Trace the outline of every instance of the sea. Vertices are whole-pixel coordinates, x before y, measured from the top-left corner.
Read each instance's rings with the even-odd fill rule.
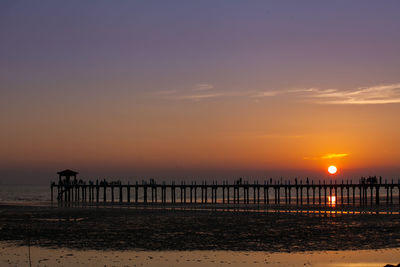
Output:
[[[45,202],[49,202],[51,199],[50,185],[8,185],[0,184],[0,202],[15,202],[22,203]]]

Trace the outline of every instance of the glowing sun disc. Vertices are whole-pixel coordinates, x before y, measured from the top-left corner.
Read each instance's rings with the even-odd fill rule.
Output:
[[[328,168],[328,172],[331,174],[335,174],[337,172],[337,168],[336,167],[332,165],[333,166],[329,166]]]

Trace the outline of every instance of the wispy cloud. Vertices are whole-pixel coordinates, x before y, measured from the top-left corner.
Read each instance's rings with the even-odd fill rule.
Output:
[[[330,89],[308,88],[303,88],[285,89],[277,91],[266,91],[253,94],[252,97],[260,98],[267,97],[273,97],[279,95],[286,95],[294,97],[300,100],[306,100],[314,103],[325,104],[381,104],[400,103],[400,83],[393,84],[381,85],[366,87],[361,87],[349,90]]]
[[[216,87],[212,84],[206,83],[198,83],[200,84],[196,84],[195,89],[194,87],[193,91],[205,91],[214,89]]]
[[[279,96],[286,96],[295,100],[296,101],[303,101],[320,104],[339,104],[346,105],[354,104],[358,105],[367,104],[383,104],[400,103],[400,83],[363,87],[347,90],[342,90],[333,88],[329,89],[323,89],[311,87],[309,88],[295,88],[276,90],[254,91],[247,90],[239,91],[230,91],[226,90],[220,91],[215,91],[215,86],[208,83],[199,83],[189,90],[165,90],[155,93],[155,95],[181,100],[194,100],[196,101],[208,99],[228,97],[248,97],[253,98],[256,102],[264,98],[271,98]]]
[[[181,100],[186,100],[197,101],[214,98],[218,97],[232,95],[228,92],[208,92],[215,88],[215,86],[211,84],[207,83],[200,83],[195,85],[190,89],[183,90],[183,89],[179,90],[175,89],[167,90],[162,90],[151,93],[156,96],[168,99]]]
[[[361,87],[351,90],[326,89],[324,90],[318,89],[314,89],[309,92],[306,96],[314,102],[324,104],[381,104],[400,103],[400,83],[395,83],[397,84],[382,85],[367,87]]]
[[[251,94],[251,97],[255,98],[259,98],[270,97],[277,96],[277,95],[285,93],[286,92],[282,91],[275,90],[273,91],[266,91],[258,92]]]
[[[331,153],[329,154],[328,154],[316,157],[303,157],[304,160],[319,160],[328,159],[341,158],[346,157],[350,154],[346,153]]]
[[[190,95],[181,95],[176,97],[176,99],[189,100],[193,100],[198,101],[204,99],[216,98],[217,97],[222,96],[222,94],[194,94]]]
[[[348,156],[348,154],[347,153],[343,153],[339,154],[331,153],[333,154],[327,154],[321,157],[323,159],[329,159],[338,158],[342,158]]]

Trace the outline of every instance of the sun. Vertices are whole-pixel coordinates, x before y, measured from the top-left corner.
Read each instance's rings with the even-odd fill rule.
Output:
[[[337,168],[334,166],[332,165],[328,167],[328,172],[333,175],[334,174],[338,173],[337,172]]]

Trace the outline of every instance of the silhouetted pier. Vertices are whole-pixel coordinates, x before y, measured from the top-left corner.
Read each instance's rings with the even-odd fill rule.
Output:
[[[294,182],[268,179],[261,183],[257,181],[251,182],[240,179],[232,183],[225,181],[208,183],[204,181],[200,183],[195,182],[187,183],[164,182],[158,183],[154,180],[123,184],[119,181],[112,181],[100,180],[86,182],[76,179],[76,172],[68,170],[59,173],[59,183],[51,182],[51,200],[54,201],[54,194],[59,202],[122,203],[173,203],[192,204],[196,203],[207,204],[264,204],[287,205],[327,205],[331,206],[346,205],[400,205],[400,179],[396,184],[393,180],[389,181],[371,177],[367,179],[361,179],[359,183],[354,183],[350,181],[332,182],[320,181],[316,182],[307,180]]]

